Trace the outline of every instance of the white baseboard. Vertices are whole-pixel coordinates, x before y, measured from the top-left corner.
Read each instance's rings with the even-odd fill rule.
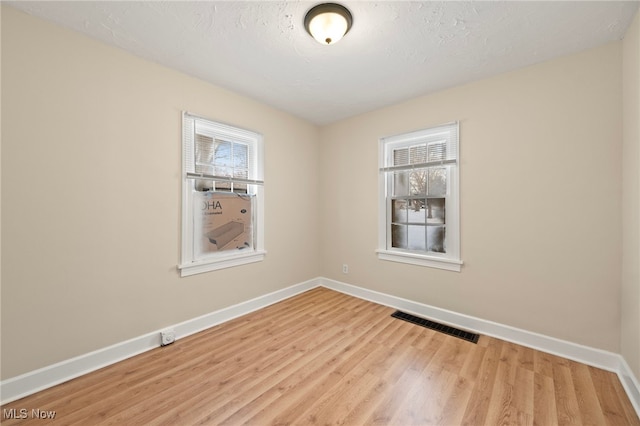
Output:
[[[174,328],[177,340],[222,323],[265,307],[316,287],[322,286],[339,292],[387,306],[473,332],[494,337],[613,372],[617,374],[638,415],[640,416],[640,386],[632,371],[621,355],[589,347],[466,315],[333,280],[319,277],[174,325],[162,329]],[[123,342],[0,382],[0,403],[5,404],[147,351],[160,346],[160,330]]]
[[[620,360],[620,366],[617,372],[619,378],[629,398],[633,405],[638,416],[640,417],[640,385],[637,380],[631,369],[624,358],[619,354]]]
[[[613,353],[581,345],[497,323],[443,309],[409,300],[340,282],[323,278],[321,282],[323,286],[340,292],[387,306],[469,331],[494,337],[594,366],[610,371],[617,371],[619,364],[619,356]]]
[[[119,343],[85,354],[0,382],[0,399],[2,404],[8,403],[115,363],[155,348],[160,346],[160,330]],[[163,329],[174,328],[176,340],[265,307],[313,288],[318,287],[320,283],[319,279],[313,279],[204,315]]]
[[[320,278],[320,283],[324,287],[423,317],[469,331],[490,336],[572,360],[609,371],[617,374],[638,415],[640,416],[640,386],[632,371],[622,356],[618,354],[570,342],[520,329],[443,309],[360,287],[325,278]]]

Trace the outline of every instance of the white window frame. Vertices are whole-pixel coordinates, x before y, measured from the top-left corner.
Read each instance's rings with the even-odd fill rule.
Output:
[[[262,261],[266,253],[264,246],[264,204],[263,167],[264,149],[262,135],[251,131],[220,123],[191,114],[183,111],[182,142],[183,151],[182,160],[182,181],[181,260],[178,268],[182,277]],[[250,251],[232,251],[228,253],[218,253],[204,259],[194,260],[193,219],[194,215],[193,178],[194,170],[190,170],[195,148],[195,125],[197,121],[204,124],[214,132],[216,138],[234,141],[251,145],[256,157],[250,167],[250,172],[248,182],[251,189],[251,193],[255,195],[253,218],[254,248]]]
[[[378,259],[459,272],[463,263],[460,256],[460,245],[459,158],[458,154],[459,134],[459,124],[455,122],[409,133],[379,139],[379,206],[378,247],[377,251]],[[391,197],[393,161],[390,157],[394,148],[406,146],[420,142],[428,142],[442,138],[443,131],[447,137],[449,154],[445,163],[448,170],[445,217],[446,229],[445,237],[446,253],[441,253],[401,249],[391,246]]]

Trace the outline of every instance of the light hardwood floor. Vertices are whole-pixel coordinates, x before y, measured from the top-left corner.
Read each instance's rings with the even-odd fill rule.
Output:
[[[46,424],[46,420],[28,418],[23,420],[5,419],[12,408],[19,416],[23,408],[31,418],[32,409],[56,412],[55,424],[182,425],[207,424],[233,425],[240,424],[270,425],[274,424],[417,425],[543,425],[568,424],[601,425],[640,425],[640,421],[615,374],[483,335],[476,345],[390,317],[393,309],[322,288],[317,288],[300,295],[229,322],[12,403],[3,407],[3,424]]]

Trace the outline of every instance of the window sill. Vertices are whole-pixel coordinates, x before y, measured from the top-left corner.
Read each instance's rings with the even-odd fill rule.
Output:
[[[180,270],[181,277],[184,277],[193,275],[242,265],[262,261],[266,255],[266,251],[262,250],[258,250],[249,253],[229,256],[218,259],[209,259],[193,263],[178,265],[178,269]]]
[[[441,258],[436,256],[423,255],[397,251],[380,250],[376,250],[379,259],[383,260],[434,268],[457,272],[461,272],[461,265],[464,263],[460,260],[458,260]]]

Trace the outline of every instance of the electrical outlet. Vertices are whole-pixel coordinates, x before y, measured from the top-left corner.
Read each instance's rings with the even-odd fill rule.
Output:
[[[161,332],[161,346],[165,346],[175,342],[175,332],[173,329],[169,329]]]
[[[348,271],[349,269],[347,264],[343,264],[342,266],[342,270],[343,274],[348,274]]]

